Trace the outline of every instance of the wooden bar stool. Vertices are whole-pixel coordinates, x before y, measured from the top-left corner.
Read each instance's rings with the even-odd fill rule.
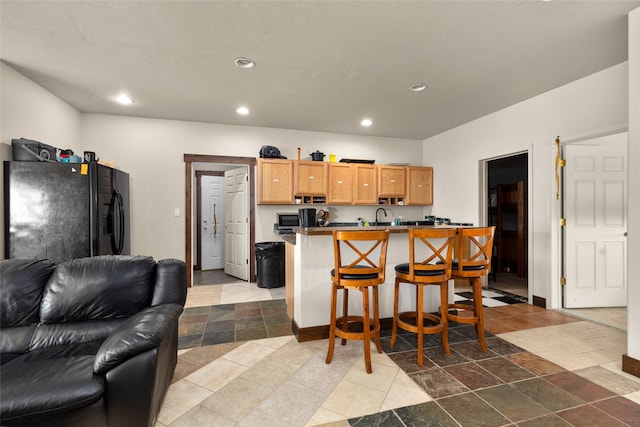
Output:
[[[398,327],[405,330],[416,333],[418,337],[418,365],[423,366],[423,335],[441,333],[442,345],[446,353],[450,354],[448,339],[447,310],[448,304],[448,281],[451,277],[452,257],[456,233],[456,228],[450,229],[409,229],[409,262],[401,264],[395,266],[396,274],[394,296],[394,311],[392,333],[390,348],[394,347],[396,340]],[[399,297],[400,283],[408,283],[416,287],[416,311],[399,312]],[[436,285],[440,287],[440,316],[424,312],[424,285]],[[431,326],[425,326],[425,319],[436,323]],[[416,252],[420,253],[419,257]]]
[[[334,267],[331,271],[332,287],[331,312],[328,353],[326,359],[327,364],[331,363],[334,350],[336,336],[342,337],[342,345],[346,345],[346,340],[363,340],[366,372],[372,374],[370,347],[372,338],[374,337],[378,353],[381,353],[379,309],[378,296],[378,286],[385,282],[385,275],[386,257],[389,234],[389,230],[359,231],[345,231],[333,230],[334,252]],[[363,308],[362,315],[348,315],[349,290],[359,290],[362,294]],[[338,291],[342,289],[342,315],[337,318]],[[369,300],[369,291],[371,287],[373,296],[373,319],[371,319]],[[357,328],[350,328],[356,324],[362,323],[362,331]]]
[[[455,258],[452,263],[452,279],[469,279],[473,292],[473,306],[462,304],[448,304],[448,320],[462,323],[475,325],[480,345],[483,352],[487,352],[487,346],[484,334],[484,322],[482,296],[482,278],[490,273],[495,226],[490,227],[470,228],[458,228]]]

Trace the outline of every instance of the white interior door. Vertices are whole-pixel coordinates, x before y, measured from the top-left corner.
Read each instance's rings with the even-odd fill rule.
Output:
[[[248,167],[241,167],[225,172],[225,204],[226,208],[225,223],[225,273],[244,280],[248,280],[249,274],[249,268],[248,231],[249,227],[248,208]]]
[[[224,265],[224,225],[223,221],[225,213],[224,204],[224,191],[225,179],[221,176],[202,176],[201,181],[201,261],[201,270],[223,269]]]
[[[565,156],[566,160],[564,197],[566,224],[566,237],[565,241],[566,267],[565,308],[627,306],[626,243],[627,211],[627,133],[623,133],[594,139],[565,147]]]

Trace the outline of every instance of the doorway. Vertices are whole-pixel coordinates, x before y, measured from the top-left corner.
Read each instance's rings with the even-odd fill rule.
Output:
[[[254,257],[255,235],[255,171],[256,159],[252,157],[239,157],[184,154],[185,168],[185,263],[190,267],[187,273],[187,286],[191,287],[194,283],[194,269],[201,265],[197,260],[199,245],[194,246],[198,233],[194,230],[196,226],[200,226],[201,222],[196,221],[197,211],[194,207],[194,201],[198,193],[193,183],[196,170],[223,171],[245,165],[248,170],[247,184],[248,208],[247,216],[248,230],[246,237],[246,262],[248,269],[248,282],[256,282]]]
[[[528,299],[529,294],[528,283],[528,219],[527,214],[528,192],[528,153],[522,153],[487,161],[487,189],[488,225],[496,227],[492,260],[492,272],[488,280],[488,286],[507,294],[511,294],[520,298]]]
[[[207,163],[193,163],[196,183],[196,202],[194,208],[196,216],[193,229],[196,243],[193,248],[194,265],[193,272],[193,285],[215,285],[248,282],[247,250],[248,246],[248,228],[247,217],[248,200],[247,195],[248,167]]]
[[[207,271],[220,270],[224,268],[224,236],[221,232],[224,226],[222,222],[225,214],[224,191],[224,171],[209,171],[195,170],[196,184],[196,220],[194,226],[196,237],[194,270]],[[202,284],[196,281],[194,276],[194,284]]]

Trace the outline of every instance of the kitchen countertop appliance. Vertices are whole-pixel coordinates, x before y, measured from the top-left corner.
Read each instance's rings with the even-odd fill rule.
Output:
[[[317,221],[316,212],[316,208],[303,208],[298,210],[299,218],[299,226],[308,228],[309,227],[316,227]]]
[[[280,234],[293,234],[293,227],[299,227],[299,214],[295,212],[282,212],[276,214],[277,218],[277,221],[274,225],[274,229]]]

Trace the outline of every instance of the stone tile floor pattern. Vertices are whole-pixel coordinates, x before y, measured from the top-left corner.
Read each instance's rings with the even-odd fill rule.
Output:
[[[180,321],[182,336],[201,336],[200,346],[183,338],[177,369],[156,426],[308,426],[321,425],[325,427],[374,426],[640,426],[640,380],[620,371],[621,354],[626,353],[626,336],[624,331],[525,304],[514,304],[485,308],[489,352],[481,352],[472,326],[451,324],[450,331],[451,356],[445,356],[438,336],[427,336],[424,347],[425,364],[417,367],[417,341],[414,334],[401,333],[393,350],[389,348],[390,331],[383,331],[383,354],[373,353],[373,375],[365,375],[361,343],[338,344],[331,365],[324,364],[328,340],[299,343],[283,330],[270,329],[268,324],[279,325],[266,317],[280,315],[277,301],[249,306],[233,305],[234,339],[258,333],[257,340],[207,345],[218,330],[207,334],[203,315],[212,322],[229,322],[230,308],[201,307],[186,316],[201,316],[202,332],[187,335],[189,322]],[[242,321],[250,312],[255,316],[259,307],[262,324]]]
[[[270,338],[286,335],[291,335],[291,321],[287,315],[285,301],[281,300],[260,301],[186,308],[179,320],[179,337],[178,348],[183,349],[231,342]]]
[[[216,286],[192,288],[190,293],[197,293],[197,299],[206,301],[206,305],[199,305],[192,294],[188,299],[189,303],[180,319],[179,328],[179,349],[185,349],[199,346],[291,335],[291,322],[286,313],[286,306],[283,299],[271,299],[272,295],[278,297],[282,289],[261,289],[252,284],[241,282]],[[483,302],[486,307],[502,306],[523,302],[518,296],[483,289]],[[464,288],[456,292],[454,300],[458,303],[472,304],[472,294],[468,289]],[[221,301],[240,301],[236,303],[221,303]],[[252,301],[257,297],[268,300]]]

